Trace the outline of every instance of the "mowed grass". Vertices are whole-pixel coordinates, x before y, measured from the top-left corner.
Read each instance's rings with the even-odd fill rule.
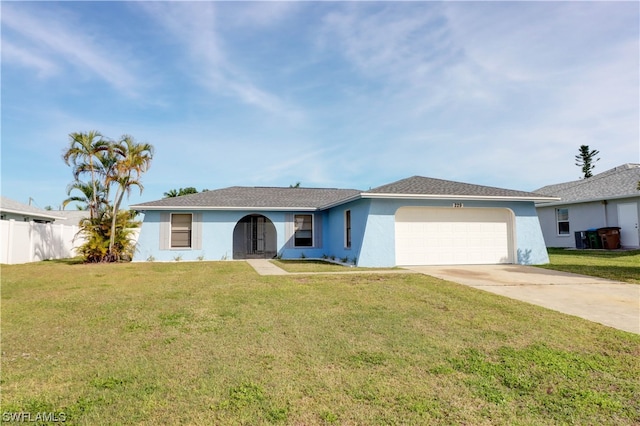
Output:
[[[568,250],[556,248],[548,249],[550,260],[550,264],[540,266],[544,268],[593,276],[631,283],[640,284],[640,250],[624,251],[582,250]]]
[[[2,266],[2,412],[63,412],[68,424],[234,424],[258,425],[267,424],[323,425],[428,424],[638,424],[640,420],[640,336],[419,274],[307,275],[260,277],[245,262],[210,262],[89,265],[43,262],[32,265]]]

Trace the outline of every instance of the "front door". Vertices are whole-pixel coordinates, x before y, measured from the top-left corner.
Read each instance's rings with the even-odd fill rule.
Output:
[[[250,221],[246,224],[247,228],[246,237],[247,237],[246,244],[248,250],[248,254],[257,255],[263,255],[265,250],[265,216],[251,216]]]
[[[640,246],[640,238],[638,226],[638,207],[637,203],[624,203],[618,205],[618,226],[621,228],[620,233],[620,244],[625,247],[636,247]]]
[[[254,214],[243,217],[235,226],[233,236],[233,259],[260,258],[273,258],[276,254],[276,232],[274,224],[266,217],[262,215]]]

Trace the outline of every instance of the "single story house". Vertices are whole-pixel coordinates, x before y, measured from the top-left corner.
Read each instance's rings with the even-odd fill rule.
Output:
[[[51,211],[41,209],[30,205],[24,204],[9,198],[2,196],[0,198],[0,220],[15,220],[21,222],[28,222],[32,221],[38,223],[50,223],[55,221],[64,219],[63,215],[58,215]]]
[[[534,203],[538,201],[555,201],[553,197],[527,192],[415,176],[366,191],[351,189],[265,187],[232,187],[133,205],[129,207],[145,213],[134,261],[155,260],[162,261],[207,259],[212,260],[281,257],[287,259],[333,257],[366,267],[387,267],[399,265],[484,264],[514,263],[525,264],[541,264],[549,262]]]
[[[638,187],[640,180],[640,164],[624,164],[614,168],[585,179],[546,186],[535,191],[543,195],[561,197],[559,201],[536,201],[536,208],[547,247],[559,247],[576,248],[576,232],[609,227],[620,227],[620,242],[623,248],[640,248],[640,233],[638,221],[640,214],[640,191]]]

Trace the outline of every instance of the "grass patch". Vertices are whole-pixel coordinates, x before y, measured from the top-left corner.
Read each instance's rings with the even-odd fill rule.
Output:
[[[624,251],[582,250],[569,250],[558,248],[549,248],[550,265],[538,265],[543,268],[599,277],[614,280],[637,284],[640,284],[640,250]]]
[[[58,262],[2,266],[2,412],[65,412],[67,424],[308,424],[603,424],[639,424],[640,336],[420,274],[379,274],[259,276],[244,262],[204,262],[86,265]]]

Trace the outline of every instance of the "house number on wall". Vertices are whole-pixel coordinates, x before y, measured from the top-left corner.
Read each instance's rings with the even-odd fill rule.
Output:
[[[463,203],[453,203],[453,208],[461,208],[463,207]]]

